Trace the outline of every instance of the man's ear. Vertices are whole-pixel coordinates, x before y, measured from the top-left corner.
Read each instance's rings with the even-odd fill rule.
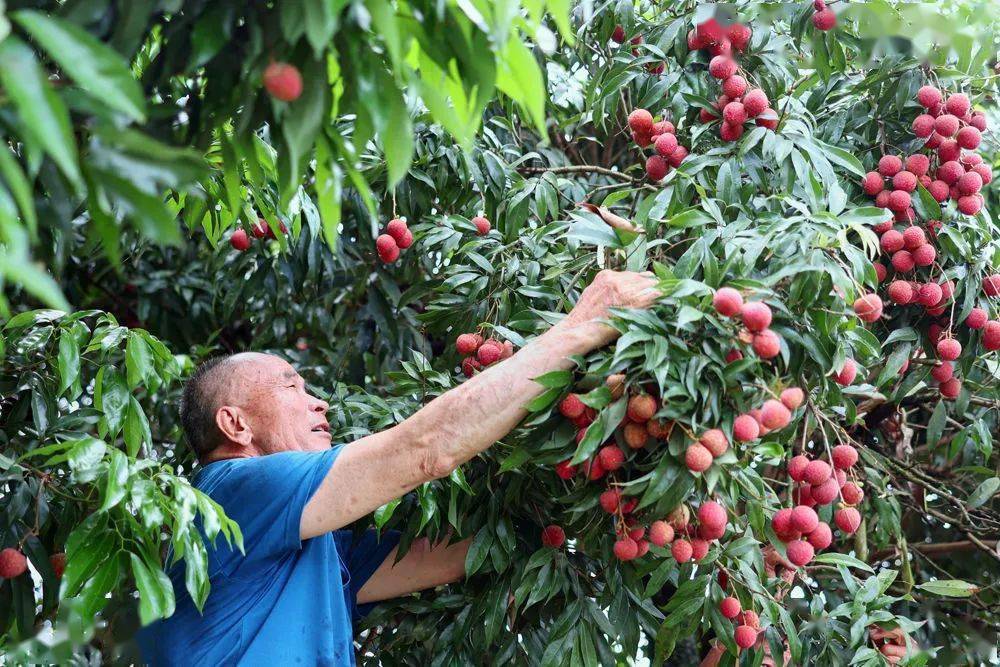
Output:
[[[248,447],[252,441],[252,430],[245,414],[240,408],[233,406],[222,406],[215,413],[216,424],[224,439],[237,444]]]

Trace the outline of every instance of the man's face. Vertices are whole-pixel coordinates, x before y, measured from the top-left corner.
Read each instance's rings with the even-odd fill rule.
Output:
[[[234,401],[245,412],[252,434],[252,444],[262,455],[283,451],[320,451],[330,448],[331,437],[326,416],[329,405],[306,391],[304,380],[287,361],[275,356],[262,354],[248,354],[236,371],[232,388],[243,400]]]

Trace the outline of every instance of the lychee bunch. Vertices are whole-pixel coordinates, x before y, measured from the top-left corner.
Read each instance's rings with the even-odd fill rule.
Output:
[[[413,237],[405,221],[399,218],[394,218],[387,224],[384,232],[376,240],[376,249],[380,259],[384,263],[389,264],[394,262],[400,257],[400,251],[410,247],[413,242]]]
[[[458,336],[455,343],[456,349],[464,358],[461,363],[462,373],[467,377],[471,377],[477,372],[513,355],[513,344],[509,341],[500,342],[494,339],[485,339],[478,333],[463,333]]]
[[[249,226],[249,235],[246,228],[242,228],[236,229],[230,237],[230,243],[234,249],[243,252],[249,249],[252,244],[252,237],[258,239],[275,239],[276,237],[273,231],[264,218],[259,218]],[[288,230],[284,222],[279,220],[279,228],[282,234],[286,234]]]
[[[713,298],[713,307],[721,316],[732,318],[739,316],[745,327],[738,333],[738,340],[749,345],[760,358],[767,360],[777,357],[780,353],[782,340],[778,334],[769,328],[772,320],[771,308],[762,302],[744,302],[741,293],[731,287],[723,287],[717,290]],[[741,353],[737,356],[727,357],[727,362],[743,357]]]
[[[655,121],[651,113],[645,109],[636,109],[629,114],[628,122],[634,140],[641,149],[653,145],[653,154],[646,157],[645,166],[647,177],[656,183],[666,177],[670,169],[679,167],[688,155],[688,149],[677,140],[674,124],[666,120]]]
[[[712,56],[725,55],[730,55],[734,49],[739,52],[743,52],[749,44],[752,37],[752,32],[750,28],[736,21],[726,28],[715,19],[711,17],[688,32],[687,41],[689,50],[695,51],[708,49]]]
[[[786,545],[787,559],[797,566],[802,566],[811,561],[815,553],[829,547],[833,539],[832,532],[829,525],[821,521],[813,508],[831,504],[840,499],[841,507],[834,512],[834,522],[844,534],[851,534],[856,531],[860,523],[860,514],[854,506],[863,500],[863,492],[858,484],[849,478],[858,460],[858,452],[852,445],[841,444],[832,449],[829,463],[821,459],[810,459],[806,454],[799,454],[789,461],[787,471],[789,478],[798,485],[791,492],[791,500],[796,506],[779,510],[772,518],[771,525],[777,538]]]
[[[721,118],[719,133],[724,141],[736,141],[744,134],[744,123],[753,120],[756,124],[775,131],[778,123],[778,116],[773,110],[765,93],[760,88],[750,88],[747,79],[739,73],[739,65],[730,53],[719,52],[710,60],[708,69],[711,76],[720,81],[721,93],[713,105],[714,110],[705,108],[701,109],[699,118],[702,123],[709,123]]]

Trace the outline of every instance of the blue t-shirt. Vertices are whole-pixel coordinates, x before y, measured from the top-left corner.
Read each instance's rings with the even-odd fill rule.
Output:
[[[211,588],[203,613],[199,612],[185,589],[183,561],[170,571],[176,598],[176,612],[169,618],[154,623],[141,630],[137,638],[145,659],[154,665],[319,665],[340,666],[354,665],[353,622],[363,614],[356,603],[357,593],[399,541],[398,533],[384,533],[380,540],[371,529],[358,539],[351,531],[342,530],[300,541],[300,520],[304,507],[320,485],[343,446],[320,452],[286,452],[253,458],[218,461],[203,467],[193,484],[214,499],[242,527],[245,555],[218,536],[214,548],[208,544],[208,570]]]

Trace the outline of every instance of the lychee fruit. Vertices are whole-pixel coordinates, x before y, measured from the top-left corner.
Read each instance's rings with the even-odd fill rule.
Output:
[[[651,523],[649,529],[649,540],[655,545],[659,547],[663,547],[674,540],[674,528],[666,522],[661,520],[658,520]]]
[[[0,551],[0,578],[7,579],[11,579],[19,576],[27,571],[27,560],[24,554],[17,549],[9,547]]]
[[[969,315],[965,318],[965,323],[969,328],[977,330],[983,328],[988,319],[987,312],[981,308],[975,307],[970,310]]]
[[[819,522],[816,528],[807,535],[807,540],[814,550],[818,551],[829,547],[833,540],[832,531],[829,525],[824,522]]]
[[[552,524],[545,527],[542,532],[541,537],[542,545],[553,548],[557,548],[561,547],[565,540],[565,532],[560,526]]]
[[[571,479],[576,473],[576,467],[570,464],[570,460],[566,460],[559,463],[555,466],[555,471],[558,477],[565,480]]]
[[[819,522],[818,514],[812,508],[804,505],[799,505],[792,509],[791,520],[791,528],[805,534],[812,532],[817,526]]]
[[[747,88],[747,82],[745,78],[739,75],[734,75],[722,81],[722,92],[731,99],[739,98],[743,96]]]
[[[733,619],[737,617],[742,610],[740,603],[738,599],[730,596],[722,600],[719,605],[720,612],[726,619]]]
[[[637,394],[629,399],[626,413],[628,418],[635,422],[644,422],[649,420],[654,415],[658,408],[656,400],[648,394]]]
[[[832,474],[832,470],[829,464],[822,460],[817,459],[809,462],[804,472],[803,477],[806,482],[813,486],[820,485],[829,479]]]
[[[857,505],[862,501],[864,493],[857,485],[852,482],[847,482],[841,487],[840,492],[842,498],[845,503],[849,505]]]
[[[478,361],[485,366],[488,366],[499,361],[503,353],[502,348],[498,345],[486,342],[477,349],[476,357]]]
[[[652,155],[647,158],[645,166],[647,176],[650,180],[655,181],[661,180],[667,175],[668,169],[668,165],[664,158],[659,155]]]
[[[701,444],[694,443],[689,445],[685,453],[685,463],[689,470],[693,472],[702,472],[706,470],[711,466],[713,458],[711,452]]]
[[[970,125],[959,129],[956,136],[956,140],[960,147],[964,149],[971,150],[975,149],[981,144],[981,134],[978,129]]]
[[[376,250],[382,262],[388,264],[394,262],[399,257],[400,251],[398,246],[394,238],[388,234],[382,234],[376,240]]]
[[[927,114],[921,114],[915,118],[911,125],[914,135],[920,138],[925,138],[930,137],[934,130],[934,118]]]
[[[744,325],[752,332],[759,332],[767,328],[770,324],[772,320],[772,316],[770,308],[764,302],[751,302],[743,305],[741,309],[741,314]]]
[[[665,158],[670,156],[676,148],[678,143],[675,135],[670,133],[664,133],[659,135],[659,136],[654,143],[654,148],[659,155]]]
[[[962,347],[958,341],[952,338],[944,338],[937,343],[936,347],[936,351],[939,358],[946,361],[954,361],[961,355]]]
[[[491,229],[491,223],[485,216],[475,216],[471,221],[476,228],[477,235],[484,236],[488,234]]]
[[[911,255],[913,261],[916,266],[926,267],[932,265],[936,257],[936,249],[930,244],[924,244],[914,250]]]
[[[846,534],[853,534],[859,528],[861,521],[861,516],[859,511],[853,507],[848,507],[837,510],[834,515],[834,520],[838,528]]]
[[[715,530],[721,528],[725,528],[728,520],[726,511],[722,505],[714,501],[706,501],[699,507],[698,514],[698,518],[701,524]]]
[[[272,62],[265,68],[262,79],[264,87],[272,97],[285,102],[291,102],[299,98],[303,89],[302,77],[298,69],[293,65],[283,62]]]
[[[743,305],[743,299],[739,292],[732,288],[724,287],[717,290],[713,298],[713,306],[719,314],[729,317],[733,316],[740,312]]]
[[[728,450],[729,445],[728,440],[724,432],[720,429],[710,429],[701,435],[698,442],[709,451],[714,458],[721,456]]]
[[[230,243],[233,248],[241,252],[246,251],[251,246],[251,241],[244,229],[240,228],[235,230],[230,238]]]
[[[639,449],[645,447],[649,435],[644,423],[630,422],[625,425],[623,432],[624,439],[628,447],[632,449]]]
[[[781,401],[770,399],[765,402],[761,409],[761,420],[764,426],[771,430],[778,430],[783,428],[789,424],[791,420],[791,412]]]
[[[883,305],[881,299],[877,294],[871,293],[862,296],[855,300],[853,307],[854,311],[862,321],[871,323],[876,321],[881,317],[883,310]]]
[[[709,64],[709,72],[713,77],[721,80],[726,79],[734,75],[738,68],[737,63],[730,57],[723,55],[719,55],[712,58]]]
[[[612,488],[601,493],[599,497],[599,503],[603,510],[609,514],[613,514],[617,512],[620,505],[622,494],[619,488]]]
[[[878,172],[884,177],[889,178],[895,176],[895,174],[901,171],[903,167],[903,163],[900,157],[893,155],[885,155],[880,158],[878,165]]]
[[[857,375],[857,367],[855,361],[849,358],[844,361],[843,366],[837,374],[835,379],[837,383],[843,386],[850,386],[854,381]]]
[[[474,353],[483,342],[482,337],[477,334],[465,333],[458,336],[456,340],[456,349],[461,355],[467,356]],[[575,394],[571,394],[564,399],[560,406],[560,410],[564,416],[570,417],[579,416],[585,407]],[[562,405],[566,405],[568,410],[572,406],[579,405],[579,411],[574,414],[567,414]],[[575,410],[575,407],[571,409]]]
[[[810,462],[809,458],[803,454],[799,454],[792,458],[789,462],[787,467],[789,476],[793,481],[800,482],[804,481],[806,469]]]
[[[613,549],[615,557],[620,561],[625,562],[635,559],[638,555],[638,546],[635,541],[628,537],[624,537],[615,542]]]
[[[684,563],[690,561],[693,555],[693,549],[691,543],[684,539],[678,539],[673,541],[671,548],[671,554],[677,563]]]
[[[794,565],[798,567],[804,566],[812,560],[815,554],[814,548],[809,542],[799,539],[788,543],[786,547],[786,552],[788,560]]]
[[[827,8],[820,11],[815,12],[811,18],[815,28],[821,31],[828,31],[832,29],[836,26],[836,14],[831,10]]]
[[[962,93],[953,93],[948,98],[945,104],[945,109],[948,113],[960,118],[966,115],[970,110],[971,103],[968,97]]]
[[[623,465],[625,457],[623,452],[616,445],[609,445],[600,449],[598,453],[602,466],[608,471],[614,471],[618,469]]]
[[[857,463],[859,455],[857,451],[852,445],[842,444],[833,448],[831,455],[831,459],[835,468],[839,470],[846,470],[851,468]]]
[[[757,421],[750,414],[744,414],[739,416],[734,420],[733,427],[733,436],[735,440],[742,442],[747,442],[755,440],[760,436],[760,427]]]
[[[644,109],[636,109],[628,115],[628,123],[632,131],[647,135],[652,134],[653,128],[653,118],[650,112]]]
[[[939,391],[942,396],[947,399],[954,399],[958,397],[961,391],[961,381],[957,378],[953,377],[939,385]]]

